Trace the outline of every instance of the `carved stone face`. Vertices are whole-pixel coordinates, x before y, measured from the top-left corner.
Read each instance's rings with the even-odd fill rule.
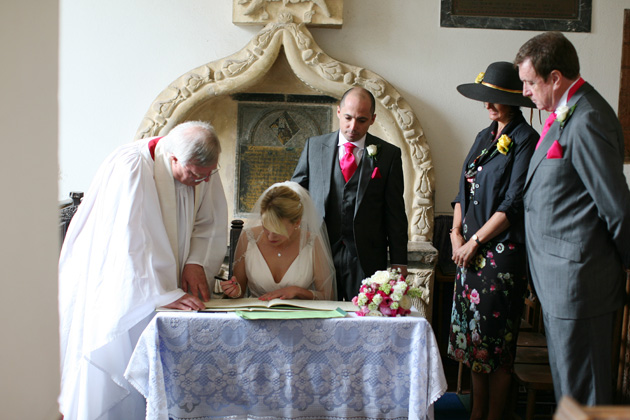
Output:
[[[355,93],[350,93],[345,99],[342,105],[337,107],[337,114],[340,126],[340,131],[348,141],[352,142],[360,140],[367,132],[370,126],[374,123],[376,115],[371,113],[371,103],[369,97]]]

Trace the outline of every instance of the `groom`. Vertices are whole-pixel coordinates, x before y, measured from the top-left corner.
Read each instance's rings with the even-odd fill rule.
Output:
[[[559,32],[546,32],[531,39],[520,48],[515,60],[523,86],[523,95],[530,97],[539,109],[552,112],[530,164],[524,187],[526,242],[533,282],[542,306],[555,394],[558,401],[564,395],[569,395],[582,404],[594,405],[611,404],[613,395],[611,363],[612,345],[612,329],[615,311],[623,305],[625,274],[623,268],[630,268],[630,193],[623,173],[624,141],[621,126],[613,110],[597,91],[580,77],[577,52],[569,40]]]
[[[323,216],[326,224],[333,255],[339,300],[350,300],[358,294],[361,281],[378,270],[386,270],[388,262],[388,249],[392,268],[400,268],[403,275],[407,275],[407,255],[408,227],[403,196],[404,191],[401,152],[399,148],[366,132],[375,120],[375,101],[371,92],[359,87],[353,87],[344,94],[336,111],[340,126],[339,131],[308,139],[306,143],[292,178],[309,191],[317,209]]]

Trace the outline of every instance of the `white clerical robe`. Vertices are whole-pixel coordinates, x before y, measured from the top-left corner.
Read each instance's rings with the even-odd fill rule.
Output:
[[[122,375],[140,334],[154,314],[154,308],[173,302],[185,294],[179,287],[179,277],[185,264],[198,264],[203,266],[209,279],[218,273],[225,254],[227,242],[227,206],[220,178],[217,174],[195,187],[183,186],[173,179],[169,163],[158,142],[153,160],[148,146],[150,139],[121,146],[102,164],[70,224],[61,253],[59,268],[59,300],[62,382],[59,403],[66,420],[144,418],[144,401]]]

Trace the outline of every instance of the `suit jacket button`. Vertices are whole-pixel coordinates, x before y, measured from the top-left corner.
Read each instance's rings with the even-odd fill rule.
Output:
[[[478,205],[478,201],[474,201],[474,205]]]

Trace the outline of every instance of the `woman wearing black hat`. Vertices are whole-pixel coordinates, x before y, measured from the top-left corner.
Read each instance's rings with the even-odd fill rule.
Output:
[[[460,181],[458,197],[453,201],[454,213],[451,240],[453,251],[453,261],[458,265],[449,339],[448,352],[450,357],[472,368],[473,390],[473,409],[471,419],[500,419],[507,399],[516,347],[516,342],[527,284],[522,191],[530,159],[540,135],[524,120],[520,106],[532,107],[536,106],[527,98],[522,96],[522,85],[516,69],[509,62],[495,62],[478,76],[475,83],[460,85],[456,89],[466,97],[483,102],[493,123],[479,133],[465,161]]]

